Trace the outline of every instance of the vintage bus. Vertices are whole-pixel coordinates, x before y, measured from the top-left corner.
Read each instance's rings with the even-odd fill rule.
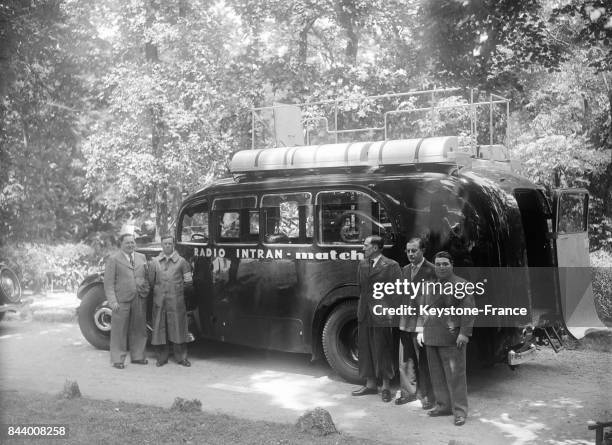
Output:
[[[180,209],[176,228],[177,250],[193,267],[193,288],[188,290],[190,329],[196,336],[260,348],[311,354],[314,358],[325,357],[332,368],[347,381],[357,381],[357,263],[363,258],[362,245],[366,236],[379,234],[385,240],[384,254],[406,265],[405,244],[412,236],[427,239],[427,259],[440,250],[451,251],[457,268],[468,267],[473,279],[488,279],[487,302],[502,307],[519,306],[527,308],[527,315],[477,323],[473,342],[489,360],[505,360],[514,366],[534,351],[531,341],[534,330],[554,341],[560,327],[580,338],[586,328],[596,325],[589,274],[575,272],[588,270],[588,193],[582,189],[558,190],[548,196],[544,189],[519,175],[493,144],[479,145],[476,153],[463,149],[457,136],[338,143],[243,150],[234,154],[230,167],[232,175],[186,197]],[[94,346],[107,348],[111,314],[104,298],[100,275],[87,278],[79,290],[81,331]]]

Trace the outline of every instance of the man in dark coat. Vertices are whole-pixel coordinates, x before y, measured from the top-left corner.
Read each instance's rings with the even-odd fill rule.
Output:
[[[414,308],[415,312],[414,316],[406,315],[401,317],[399,326],[401,344],[399,362],[400,384],[400,397],[396,398],[395,404],[402,405],[420,398],[423,409],[432,409],[434,396],[429,373],[426,350],[423,344],[423,327],[417,325],[419,305],[424,304],[424,292],[421,288],[415,295],[404,295],[402,303]],[[403,279],[410,282],[419,283],[423,286],[427,282],[436,280],[434,265],[424,258],[425,244],[421,238],[411,238],[406,245],[406,253],[410,263],[402,269]]]
[[[147,339],[146,324],[146,300],[149,290],[149,284],[146,276],[147,258],[142,254],[134,252],[135,242],[133,235],[124,233],[120,238],[120,250],[108,258],[105,265],[104,286],[105,295],[112,312],[110,342],[110,354],[112,366],[123,370],[129,344],[131,363],[146,365],[145,352]]]
[[[192,282],[191,266],[175,251],[174,240],[173,236],[164,236],[161,240],[163,252],[152,261],[149,274],[149,279],[153,289],[153,332],[151,344],[158,345],[157,367],[162,366],[168,362],[169,352],[169,343],[173,343],[173,354],[177,363],[187,367],[191,366],[187,356],[188,323],[184,295],[184,284]]]
[[[467,397],[466,366],[466,347],[472,332],[475,316],[471,315],[437,315],[431,314],[424,317],[424,342],[426,347],[431,380],[436,401],[436,407],[427,413],[433,417],[451,415],[455,415],[455,425],[460,426],[465,424],[468,406]],[[458,289],[465,289],[466,280],[454,274],[453,269],[452,256],[447,252],[443,251],[437,253],[434,258],[435,273],[438,279],[435,284],[441,286],[434,292],[426,294],[426,303],[432,308],[446,309],[455,308],[471,309],[475,307],[473,294]],[[439,291],[451,286],[455,291],[450,293]]]
[[[359,376],[367,382],[365,386],[352,392],[353,397],[377,393],[377,379],[382,379],[382,400],[387,403],[392,399],[389,387],[389,381],[394,377],[393,358],[394,345],[391,324],[373,314],[374,305],[385,304],[384,299],[374,299],[373,294],[373,288],[376,283],[394,282],[401,278],[401,270],[398,263],[382,255],[383,239],[379,236],[369,236],[364,241],[364,249],[365,259],[361,261],[358,267],[358,280],[360,287],[360,295],[358,305],[358,324]]]

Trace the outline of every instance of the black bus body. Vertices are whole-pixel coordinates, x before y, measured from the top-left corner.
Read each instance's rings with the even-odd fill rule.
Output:
[[[588,267],[588,194],[583,189],[561,190],[550,193],[516,173],[509,162],[449,155],[458,148],[453,138],[433,138],[437,140],[413,140],[292,148],[277,152],[255,150],[234,163],[233,175],[190,195],[181,205],[176,230],[177,250],[193,267],[193,287],[189,290],[190,330],[200,337],[261,348],[311,354],[314,358],[325,357],[333,369],[346,380],[357,381],[357,332],[356,309],[359,294],[356,273],[366,235],[381,235],[385,241],[384,254],[404,265],[408,262],[403,249],[410,238],[419,236],[427,241],[426,258],[430,259],[439,250],[448,250],[455,258],[455,267],[466,271],[474,279],[488,278],[487,302],[501,307],[520,306],[528,308],[528,315],[475,328],[474,341],[487,361],[506,360],[520,364],[516,350],[527,352],[533,328],[566,327],[577,337],[593,324],[576,312],[593,296],[589,284],[568,290],[561,267]],[[85,337],[97,347],[107,347],[110,316],[101,288],[101,276],[89,277],[78,291],[82,301],[79,319]],[[410,153],[410,161],[396,157],[386,162],[383,150]],[[339,152],[338,162],[324,162],[325,153]],[[505,270],[513,270],[517,280],[508,280],[509,275],[491,276]],[[443,145],[441,157],[427,157],[428,153]],[[281,161],[266,161],[266,155],[282,156]],[[308,162],[298,160],[302,156],[312,156]]]

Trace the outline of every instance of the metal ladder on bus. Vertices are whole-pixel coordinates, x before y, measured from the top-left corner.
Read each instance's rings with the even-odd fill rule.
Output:
[[[542,340],[546,340],[556,354],[561,350],[566,348],[566,345],[562,336],[560,332],[562,328],[557,328],[552,325],[539,328],[539,333]],[[543,343],[546,344],[546,342]]]

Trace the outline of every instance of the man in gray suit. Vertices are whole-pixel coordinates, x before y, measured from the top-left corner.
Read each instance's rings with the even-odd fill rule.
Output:
[[[149,284],[147,278],[147,266],[146,257],[142,254],[134,252],[135,242],[133,235],[124,233],[120,238],[120,250],[109,257],[106,263],[104,279],[104,287],[106,298],[112,311],[110,345],[111,365],[118,369],[123,369],[126,355],[129,347],[131,363],[144,365],[148,363],[145,357],[145,352],[147,339],[146,326],[146,299],[149,292]]]
[[[400,387],[400,397],[396,398],[395,404],[400,405],[419,399],[421,400],[422,408],[427,410],[432,408],[434,396],[429,373],[426,350],[423,344],[423,327],[417,325],[419,306],[423,304],[423,291],[419,291],[416,295],[405,295],[402,303],[414,307],[416,314],[412,316],[406,315],[401,317],[399,327],[401,347],[399,361]],[[416,283],[423,283],[436,280],[434,265],[424,258],[425,243],[419,238],[411,238],[406,245],[406,253],[410,263],[401,270],[404,280]]]
[[[373,294],[374,283],[392,283],[401,278],[401,270],[398,263],[382,255],[384,243],[380,236],[369,236],[364,241],[364,253],[365,259],[360,262],[358,268],[358,281],[360,285],[360,292],[358,304],[358,356],[359,376],[367,382],[365,386],[352,392],[352,396],[360,396],[370,394],[377,394],[377,379],[382,379],[382,402],[390,402],[392,398],[389,387],[389,381],[394,377],[393,356],[394,349],[392,329],[390,321],[383,319],[377,319],[373,312],[374,305],[385,304],[384,299],[374,299]]]
[[[436,401],[436,407],[427,414],[433,417],[455,415],[454,422],[456,426],[464,425],[468,410],[466,372],[466,349],[471,335],[475,317],[471,315],[439,315],[426,315],[423,323],[424,331],[424,341],[426,348],[431,380]],[[430,307],[439,309],[456,308],[471,309],[475,307],[474,296],[466,292],[458,292],[457,288],[464,288],[466,280],[454,274],[451,254],[445,251],[441,251],[436,254],[434,258],[435,271],[440,290],[451,283],[455,293],[437,292],[427,293],[425,300]]]

